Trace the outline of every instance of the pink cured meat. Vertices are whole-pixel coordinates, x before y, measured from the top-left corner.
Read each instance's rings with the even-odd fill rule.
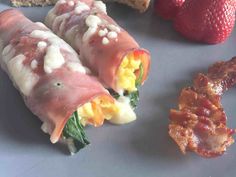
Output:
[[[44,122],[47,122],[51,128],[51,142],[54,143],[58,141],[65,124],[69,118],[78,107],[98,96],[104,95],[105,96],[111,97],[108,93],[98,81],[97,79],[92,76],[87,74],[84,70],[79,71],[73,70],[69,67],[68,63],[72,63],[83,68],[75,51],[61,39],[51,33],[49,29],[41,23],[34,23],[28,19],[20,12],[16,10],[7,10],[0,13],[0,60],[2,68],[5,70],[12,80],[15,86],[21,93],[28,108]],[[66,62],[60,67],[55,69],[50,73],[45,72],[45,58],[49,46],[53,45],[52,42],[59,46],[60,52]],[[53,38],[48,38],[32,37],[32,34],[35,29],[53,36]],[[39,42],[48,44],[43,48],[39,48]],[[37,65],[33,67],[32,63],[33,59]],[[17,70],[19,72],[14,74]]]
[[[101,1],[85,0],[60,0],[48,14],[45,20],[46,25],[54,32],[66,41],[79,53],[84,64],[92,70],[106,86],[110,87],[117,91],[116,84],[116,73],[124,56],[131,52],[138,54],[142,53],[146,57],[142,61],[144,68],[144,73],[142,83],[146,80],[148,73],[150,62],[150,55],[148,51],[141,49],[137,43],[125,30],[118,26],[116,22],[106,14],[106,7]],[[97,26],[97,28],[89,27],[86,21],[89,15],[94,15],[103,21]],[[102,34],[106,28],[110,32],[112,31],[117,33],[109,38],[108,34]],[[85,33],[92,32],[88,38]],[[105,43],[107,38],[110,43]]]

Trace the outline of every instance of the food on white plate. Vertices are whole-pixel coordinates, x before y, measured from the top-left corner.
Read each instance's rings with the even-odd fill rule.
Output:
[[[34,23],[28,19],[20,12],[11,8],[0,13],[0,63],[3,70],[8,74],[15,86],[20,92],[27,106],[34,114],[40,118],[43,123],[41,128],[46,133],[51,135],[50,139],[53,144],[61,140],[67,144],[71,153],[74,153],[89,144],[84,131],[84,126],[90,124],[96,127],[102,125],[105,120],[114,119],[114,121],[126,122],[135,118],[134,112],[124,100],[116,101],[95,77],[90,74],[90,70],[82,65],[76,52],[64,41],[50,31],[46,26],[39,22]]]
[[[184,154],[188,151],[192,151],[204,157],[215,157],[221,155],[226,151],[227,147],[234,143],[233,135],[235,130],[227,127],[226,122],[227,117],[221,102],[221,98],[224,92],[236,84],[236,56],[233,59],[216,63],[208,69],[208,73],[206,74],[199,73],[194,80],[193,86],[182,89],[179,99],[178,110],[171,109],[170,114],[169,134],[178,145],[180,149]]]
[[[107,15],[106,6],[102,1],[84,0],[60,0],[49,12],[45,20],[45,24],[54,32],[70,44],[77,52],[81,57],[82,63],[98,76],[106,88],[109,88],[110,93],[118,100],[129,104],[134,108],[136,107],[139,97],[138,89],[144,82],[147,78],[150,64],[150,55],[148,51],[144,49],[141,49],[136,41],[110,17]],[[113,118],[113,123],[116,123]]]
[[[17,7],[26,6],[42,6],[53,5],[59,0],[10,0],[13,6]]]

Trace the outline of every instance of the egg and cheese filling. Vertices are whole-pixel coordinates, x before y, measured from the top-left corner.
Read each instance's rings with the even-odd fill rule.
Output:
[[[117,88],[124,90],[127,90],[128,92],[132,92],[137,90],[136,83],[137,77],[136,73],[140,68],[140,66],[142,63],[140,59],[135,58],[133,52],[130,52],[130,53],[126,55],[123,59],[123,60],[120,65],[117,72]]]
[[[113,102],[109,99],[107,97],[101,96],[102,97],[98,97],[91,101],[78,108],[77,111],[78,114],[81,118],[80,123],[83,125],[91,124],[95,126],[100,126],[103,124],[104,120],[104,119],[109,120],[119,112],[118,106],[117,106],[115,102]]]
[[[66,143],[71,154],[73,154],[77,152],[81,149],[90,144],[89,140],[87,138],[84,128],[87,124],[91,124],[95,126],[101,126],[105,119],[106,119],[113,123],[118,124],[122,124],[130,122],[136,119],[136,116],[131,107],[128,98],[121,96],[118,100],[114,101],[110,98],[106,96],[100,96],[85,104],[77,109],[70,117],[64,127],[61,139],[62,142]],[[43,131],[45,129],[43,125],[42,127]]]

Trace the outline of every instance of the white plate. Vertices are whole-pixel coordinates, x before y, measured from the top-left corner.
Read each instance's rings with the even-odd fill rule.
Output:
[[[179,93],[182,87],[186,86],[191,84],[193,76],[198,72],[204,72],[209,65],[219,60],[227,60],[236,55],[236,30],[224,44],[214,45],[204,45],[189,42],[185,40],[175,32],[170,22],[163,21],[154,14],[150,8],[146,14],[141,14],[125,6],[112,4],[108,6],[108,12],[116,21],[134,36],[141,46],[150,50],[152,57],[151,72],[148,80],[141,90],[140,97],[140,102],[137,110],[136,110],[138,117],[137,121],[123,126],[116,126],[107,124],[101,128],[87,128],[86,131],[92,144],[74,156],[68,156],[65,148],[59,145],[52,145],[49,141],[49,137],[40,130],[41,123],[25,106],[22,99],[19,94],[12,85],[6,74],[0,71],[0,169],[0,177],[117,177],[221,177],[234,177],[236,172],[235,166],[236,162],[236,146],[232,145],[228,150],[226,154],[220,157],[208,160],[189,153],[185,156],[181,154],[176,145],[169,137],[167,131],[169,109],[176,107]],[[236,104],[235,88],[224,95],[223,102],[228,116],[231,127],[236,127],[236,120],[232,120],[236,115],[235,103]],[[50,7],[42,8],[20,8],[24,13],[34,21],[42,21]],[[1,1],[0,6],[0,10],[10,8],[9,4],[5,1]]]

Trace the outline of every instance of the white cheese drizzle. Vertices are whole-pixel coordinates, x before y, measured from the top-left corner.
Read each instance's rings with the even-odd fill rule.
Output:
[[[57,36],[51,32],[49,31],[34,30],[30,35],[30,36],[34,38],[47,39],[50,44],[53,45],[63,48],[65,50],[74,54],[76,54],[76,53],[70,46]]]
[[[78,4],[77,2],[76,6],[74,10],[75,14],[79,14],[83,12],[84,11],[90,10],[90,7],[86,4],[82,2],[78,1]]]
[[[68,61],[67,66],[71,71],[78,72],[86,74],[86,73],[90,73],[90,70],[87,68],[81,65],[80,63],[76,62],[69,62]]]
[[[47,48],[47,52],[44,58],[44,71],[49,74],[50,72],[51,74],[53,70],[56,69],[60,68],[65,62],[64,58],[61,53],[59,47],[54,45],[52,45]]]
[[[113,39],[117,38],[118,34],[114,31],[110,31],[107,35],[107,36],[109,39]]]
[[[38,65],[38,64],[37,60],[34,59],[32,60],[30,65],[32,69],[36,69]]]
[[[60,48],[69,52],[73,55],[77,57],[79,57],[75,51],[66,43],[55,35],[49,31],[34,30],[30,35],[31,37],[43,39],[47,39],[50,44],[47,48],[46,50],[46,54],[44,57],[44,71],[49,74],[53,72],[54,69],[57,69],[64,65],[66,62],[63,55],[62,54]],[[86,73],[90,73],[90,71],[86,68],[82,66],[80,60],[76,60],[76,62],[71,61],[67,61],[67,67],[73,71],[77,72]]]
[[[94,6],[96,7],[104,13],[107,14],[106,7],[106,5],[101,1],[94,1]]]
[[[6,64],[9,72],[16,85],[25,96],[28,96],[35,85],[38,81],[39,80],[39,76],[31,72],[31,71],[28,67],[24,66],[23,61],[24,61],[26,57],[22,54],[20,54],[9,60]]]
[[[86,19],[86,25],[89,27],[98,27],[98,25],[100,25],[102,21],[101,20],[98,16],[94,15],[89,15]]]
[[[107,28],[105,28],[102,30],[103,29],[99,30],[98,35],[101,37],[105,36],[108,32]]]
[[[129,98],[124,96],[120,96],[118,100],[116,101],[116,105],[117,105],[119,110],[118,114],[113,117],[109,120],[111,123],[118,124],[125,124],[133,121],[136,120],[136,115],[134,111],[131,107],[130,104],[130,100]]]
[[[85,21],[87,26],[89,27],[87,31],[84,33],[83,37],[83,41],[87,41],[97,30],[98,26],[102,23],[102,20],[97,16],[93,15],[89,15],[86,19]]]
[[[119,27],[112,24],[109,24],[108,27],[111,31],[116,31],[114,32],[120,33],[121,31],[121,29]]]
[[[39,41],[37,45],[37,47],[41,50],[47,47],[47,43],[44,41]]]
[[[109,39],[107,37],[103,37],[102,42],[103,45],[105,45],[109,44]]]
[[[30,37],[36,38],[40,38],[44,39],[53,38],[57,36],[52,33],[48,31],[36,30],[35,30],[31,32]]]

